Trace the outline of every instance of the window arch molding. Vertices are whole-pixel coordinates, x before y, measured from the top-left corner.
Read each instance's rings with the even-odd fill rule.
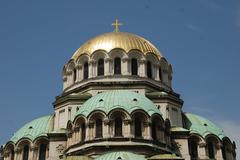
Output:
[[[85,53],[80,56],[79,57],[76,61],[77,67],[80,68],[79,75],[80,80],[87,79],[89,76],[89,65],[88,65],[90,61],[90,58],[88,54]],[[87,63],[87,67],[86,65]],[[85,64],[85,68],[84,66]]]
[[[151,116],[151,136],[154,141],[164,141],[164,121],[161,115],[157,114],[155,114]]]
[[[133,133],[135,138],[145,138],[143,137],[147,134],[143,131],[146,131],[145,127],[147,127],[144,124],[150,121],[150,117],[149,116],[145,111],[141,110],[135,110],[131,115],[133,123],[132,128],[133,126],[133,131],[134,131]]]
[[[33,145],[34,147],[38,148],[38,153],[37,157],[38,155],[38,160],[45,160],[49,157],[48,152],[49,145],[49,141],[47,137],[41,137],[37,138],[35,141],[34,139]]]
[[[188,139],[188,144],[189,152],[191,159],[198,159],[199,155],[198,153],[199,151],[198,152],[199,144],[202,143],[200,142],[205,143],[201,138],[199,135],[195,134],[191,134]]]
[[[156,79],[157,77],[158,71],[155,69],[158,67],[155,67],[159,64],[159,60],[157,56],[156,58],[156,55],[150,52],[148,53],[147,53],[145,57],[146,59],[146,67],[147,73],[146,73],[148,78]]]
[[[215,135],[211,134],[209,134],[205,137],[206,145],[206,151],[209,158],[215,158],[217,157],[217,153],[218,151],[216,150],[220,149],[216,146],[219,144],[221,144],[221,140]]]
[[[169,72],[169,67],[171,69],[166,59],[162,57],[160,60],[160,63],[159,67],[160,67],[162,71],[161,74],[162,72],[162,77],[161,81],[164,83],[168,84],[169,80],[169,76],[173,76],[170,74],[173,74]]]
[[[75,74],[77,74],[76,71],[76,65],[74,61],[72,60],[70,60],[67,65],[66,72],[66,76],[69,75],[71,75],[72,78],[70,80],[72,81],[70,82],[71,84],[75,83],[77,75]]]
[[[99,50],[95,51],[91,56],[91,59],[95,62],[96,62],[93,68],[94,71],[93,71],[95,75],[93,76],[99,76],[107,74],[104,72],[106,72],[105,63],[105,59],[108,59],[109,57],[109,56],[105,50]],[[100,65],[101,69],[99,69],[99,61],[102,60],[102,64],[101,67]],[[100,71],[101,73],[98,72]]]
[[[94,112],[90,114],[88,120],[89,118],[88,122],[91,124],[93,124],[93,131],[92,131],[94,135],[92,136],[95,136],[90,138],[102,138],[104,136],[103,133],[104,121],[107,117],[105,113],[102,111],[94,111]]]
[[[85,141],[86,137],[86,132],[87,120],[84,116],[80,115],[76,117],[73,122],[74,126],[74,128],[77,128],[78,129],[79,137],[76,139],[79,139],[79,141]]]
[[[129,73],[132,75],[139,75],[140,69],[140,63],[141,59],[145,59],[144,56],[144,55],[141,51],[137,50],[132,50],[128,52],[128,56],[130,64],[129,62],[128,65]],[[136,59],[137,61],[137,73],[135,74],[133,74],[133,68],[132,59]]]
[[[12,142],[8,142],[4,147],[4,151],[8,151],[6,152],[10,153],[10,157],[9,160],[14,160],[15,152],[15,144]]]
[[[28,138],[27,138],[23,137],[25,138],[20,139],[17,143],[15,147],[16,148],[17,148],[24,149],[22,148],[26,145],[29,145],[29,147],[32,147],[33,145],[32,141]]]
[[[112,127],[112,131],[111,135],[113,135],[115,137],[123,137],[125,136],[123,131],[124,127],[124,121],[127,120],[131,119],[130,115],[123,109],[116,109],[112,110],[109,114],[110,126]]]

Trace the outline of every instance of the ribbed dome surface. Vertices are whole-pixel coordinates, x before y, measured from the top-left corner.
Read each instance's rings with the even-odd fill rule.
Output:
[[[94,159],[97,160],[119,160],[117,159],[126,160],[146,160],[146,158],[142,155],[135,154],[130,152],[123,151],[120,151],[116,152],[111,152],[100,156]]]
[[[33,141],[37,138],[41,136],[47,136],[47,132],[48,133],[52,130],[53,126],[53,121],[52,116],[45,116],[36,119],[26,124],[15,133],[14,134],[10,141],[17,143],[20,139],[24,138],[28,138]]]
[[[195,133],[200,135],[205,138],[207,135],[212,134],[217,136],[221,139],[226,136],[225,135],[223,131],[223,130],[213,123],[205,118],[202,117],[191,113],[185,113],[185,120],[186,128],[190,130],[190,133]]]
[[[99,50],[103,50],[107,52],[109,52],[112,50],[117,48],[122,49],[127,53],[132,50],[138,50],[145,54],[150,52],[154,54],[159,58],[163,56],[162,55],[158,50],[152,43],[145,39],[137,35],[129,33],[123,32],[109,32],[111,33],[107,33],[103,34],[91,39],[81,46],[74,54],[71,59],[77,60],[80,55],[85,53],[86,54],[90,55],[96,51]]]
[[[153,102],[151,101],[143,95],[131,91],[123,90],[112,90],[114,91],[109,91],[98,94],[95,96],[86,101],[80,108],[76,115],[77,116],[81,114],[85,116],[86,117],[92,112],[98,110],[102,111],[107,114],[112,110],[118,108],[124,109],[126,111],[130,114],[134,111],[139,109],[144,111],[150,116],[155,113],[156,113],[161,115],[160,111],[157,108]]]

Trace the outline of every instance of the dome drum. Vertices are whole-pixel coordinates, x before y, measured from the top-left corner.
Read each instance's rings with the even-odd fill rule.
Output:
[[[146,77],[167,85],[167,86],[171,87],[172,72],[172,68],[171,66],[157,49],[148,41],[139,36],[127,33],[120,32],[116,33],[113,32],[98,36],[90,40],[84,44],[77,50],[68,64],[64,66],[63,72],[64,90],[72,89],[75,84],[79,82],[83,82],[89,79],[96,77],[120,75],[125,76],[131,76]],[[118,79],[114,80],[118,82]]]

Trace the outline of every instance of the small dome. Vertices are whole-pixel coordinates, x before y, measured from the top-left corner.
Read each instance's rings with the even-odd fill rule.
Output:
[[[186,128],[190,130],[190,133],[195,133],[200,135],[205,138],[207,135],[211,134],[215,135],[221,139],[226,136],[225,135],[223,131],[223,130],[216,125],[210,121],[200,116],[190,113],[185,113],[185,120]]]
[[[74,54],[71,59],[77,60],[79,56],[85,53],[86,54],[90,55],[94,53],[95,51],[99,50],[103,50],[107,52],[109,52],[112,50],[117,48],[122,49],[127,53],[132,50],[138,50],[145,54],[150,52],[154,54],[160,59],[162,55],[158,50],[152,43],[145,39],[137,35],[129,33],[123,32],[110,32],[108,33],[102,34],[96,37],[91,39],[81,46]]]
[[[144,111],[150,116],[155,113],[159,114],[161,115],[160,111],[157,108],[154,103],[143,95],[131,91],[121,90],[112,90],[114,91],[109,91],[98,94],[95,96],[86,101],[80,108],[76,115],[77,116],[81,114],[85,116],[86,117],[92,112],[96,110],[98,110],[102,111],[107,114],[112,110],[118,108],[124,109],[126,111],[130,114],[134,111],[139,109]]]
[[[111,152],[100,156],[94,159],[97,160],[146,160],[146,158],[142,155],[135,154],[130,152],[123,151],[120,151],[116,152]]]
[[[47,132],[48,133],[52,130],[53,126],[53,120],[52,116],[45,116],[36,119],[26,124],[15,133],[14,134],[10,141],[17,143],[20,139],[24,138],[28,138],[33,141],[37,138],[41,136],[47,136]]]

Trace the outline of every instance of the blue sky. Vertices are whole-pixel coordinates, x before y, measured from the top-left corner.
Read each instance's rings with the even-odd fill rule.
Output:
[[[102,33],[114,31],[111,24],[117,17],[124,25],[120,29],[121,31],[134,33],[142,36],[151,41],[164,55],[173,66],[173,86],[176,92],[181,93],[181,98],[185,101],[183,111],[192,112],[207,117],[225,129],[227,134],[239,143],[240,123],[239,91],[240,87],[240,62],[240,1],[234,0],[229,1],[223,0],[198,0],[194,1],[186,0],[165,1],[161,0],[110,0],[100,1],[96,0],[82,1],[75,0],[69,1],[56,0],[46,1],[15,1],[1,0],[0,5],[0,71],[1,75],[0,82],[0,144],[5,143],[17,129],[27,122],[42,115],[53,113],[52,103],[57,95],[61,93],[62,87],[61,73],[63,65],[68,61],[76,49],[83,43],[90,38]]]

